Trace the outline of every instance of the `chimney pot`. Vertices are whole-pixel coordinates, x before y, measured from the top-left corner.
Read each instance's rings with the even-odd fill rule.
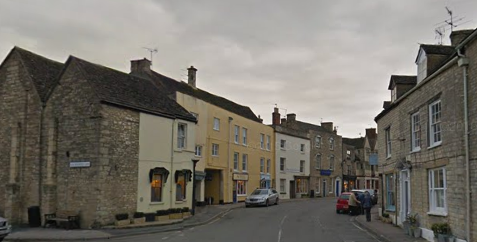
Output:
[[[197,70],[194,66],[190,66],[192,67],[188,68],[188,84],[193,87],[195,88],[196,86],[196,74]]]

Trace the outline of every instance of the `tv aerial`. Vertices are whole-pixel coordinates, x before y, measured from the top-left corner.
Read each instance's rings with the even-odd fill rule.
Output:
[[[151,65],[152,67],[153,57],[153,53],[157,53],[158,52],[157,48],[153,48],[143,47],[145,49],[149,52],[150,52],[150,57]]]

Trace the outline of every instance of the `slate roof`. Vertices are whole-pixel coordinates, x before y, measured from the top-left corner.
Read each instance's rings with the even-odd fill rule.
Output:
[[[197,98],[214,105],[246,118],[261,123],[261,121],[253,112],[249,107],[238,104],[227,99],[213,94],[198,88],[194,88],[184,82],[180,82],[168,77],[153,71],[150,72],[152,73],[146,76],[151,79],[161,90],[165,90],[169,94],[173,94],[177,91]],[[146,78],[145,73],[134,73],[133,71],[132,75],[141,76]]]
[[[342,138],[342,142],[348,145],[354,146],[355,148],[359,149],[364,148],[365,137],[361,137],[359,138]]]
[[[426,54],[447,55],[445,56],[452,55],[456,50],[455,51],[455,47],[451,46],[441,45],[433,45],[421,44],[420,47],[424,50]]]
[[[300,121],[295,121],[298,126],[299,129],[305,131],[312,130],[321,132],[334,133],[326,129],[321,126],[304,122]]]
[[[15,46],[12,51],[18,53],[27,72],[30,75],[42,102],[45,102],[50,91],[55,85],[56,81],[60,74],[64,66],[64,63],[57,62],[31,52]]]
[[[390,81],[389,83],[388,90],[391,90],[393,86],[394,83],[394,85],[401,84],[413,85],[417,84],[417,76],[413,76],[395,75],[391,75]]]
[[[78,65],[88,82],[92,87],[99,99],[104,102],[158,115],[172,118],[176,118],[196,122],[195,117],[173,100],[168,97],[166,93],[160,90],[152,83],[148,80],[130,75],[110,68],[88,62],[84,60],[71,56],[66,64],[73,62]]]

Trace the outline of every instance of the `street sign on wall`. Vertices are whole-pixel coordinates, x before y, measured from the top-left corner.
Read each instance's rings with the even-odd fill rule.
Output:
[[[70,164],[70,168],[79,168],[90,167],[91,165],[89,161],[71,161]]]

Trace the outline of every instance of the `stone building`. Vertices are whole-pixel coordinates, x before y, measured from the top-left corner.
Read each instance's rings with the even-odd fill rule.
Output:
[[[147,78],[160,89],[165,91],[170,98],[174,100],[197,117],[196,153],[197,165],[196,173],[197,183],[195,200],[201,205],[205,203],[221,204],[244,201],[247,195],[257,188],[273,186],[275,177],[274,152],[273,128],[263,124],[261,119],[255,115],[250,108],[231,101],[223,97],[215,95],[199,88],[197,80],[197,69],[193,67],[188,68],[188,78],[187,83],[178,81],[151,70],[149,59],[131,60],[131,75]]]
[[[310,173],[308,182],[304,177],[304,189],[310,191],[311,194],[322,197],[337,196],[341,193],[342,183],[342,138],[334,127],[332,122],[322,122],[321,126],[296,120],[296,114],[290,113],[292,114],[287,114],[287,118],[281,120],[281,126],[284,127],[308,133],[310,140]]]
[[[310,141],[308,132],[289,128],[282,126],[280,114],[278,108],[274,108],[274,112],[272,114],[272,126],[275,131],[276,148],[275,151],[276,183],[275,187],[279,193],[280,199],[299,198],[304,194],[308,195],[309,193],[307,184],[309,180],[310,168]],[[286,118],[282,121],[285,122]]]
[[[196,118],[153,85],[150,81],[85,61],[71,56],[64,65],[15,47],[0,66],[0,96],[2,100],[8,100],[19,92],[25,99],[14,98],[19,103],[2,101],[0,107],[8,116],[2,115],[2,135],[0,139],[3,148],[0,152],[1,184],[0,213],[15,223],[28,223],[27,206],[40,206],[41,215],[61,210],[72,210],[79,213],[82,228],[91,228],[113,223],[117,213],[152,212],[173,207],[191,207],[193,162]],[[27,111],[23,113],[14,113],[14,109]],[[26,116],[33,110],[36,116]]]
[[[469,148],[477,145],[477,131],[473,124],[477,117],[477,102],[473,95],[477,89],[477,30],[462,30],[451,33],[451,46],[435,45],[421,45],[415,62],[417,66],[417,76],[391,76],[390,80],[391,102],[384,102],[384,109],[375,119],[378,125],[377,145],[378,149],[379,171],[383,173],[382,196],[384,200],[384,212],[389,213],[395,224],[401,224],[408,214],[418,214],[423,237],[433,242],[434,236],[430,226],[436,223],[448,223],[454,236],[460,241],[475,241],[477,234],[477,226],[475,222],[477,211],[470,195],[477,192],[477,186],[473,180],[477,179],[476,166],[477,151]]]

